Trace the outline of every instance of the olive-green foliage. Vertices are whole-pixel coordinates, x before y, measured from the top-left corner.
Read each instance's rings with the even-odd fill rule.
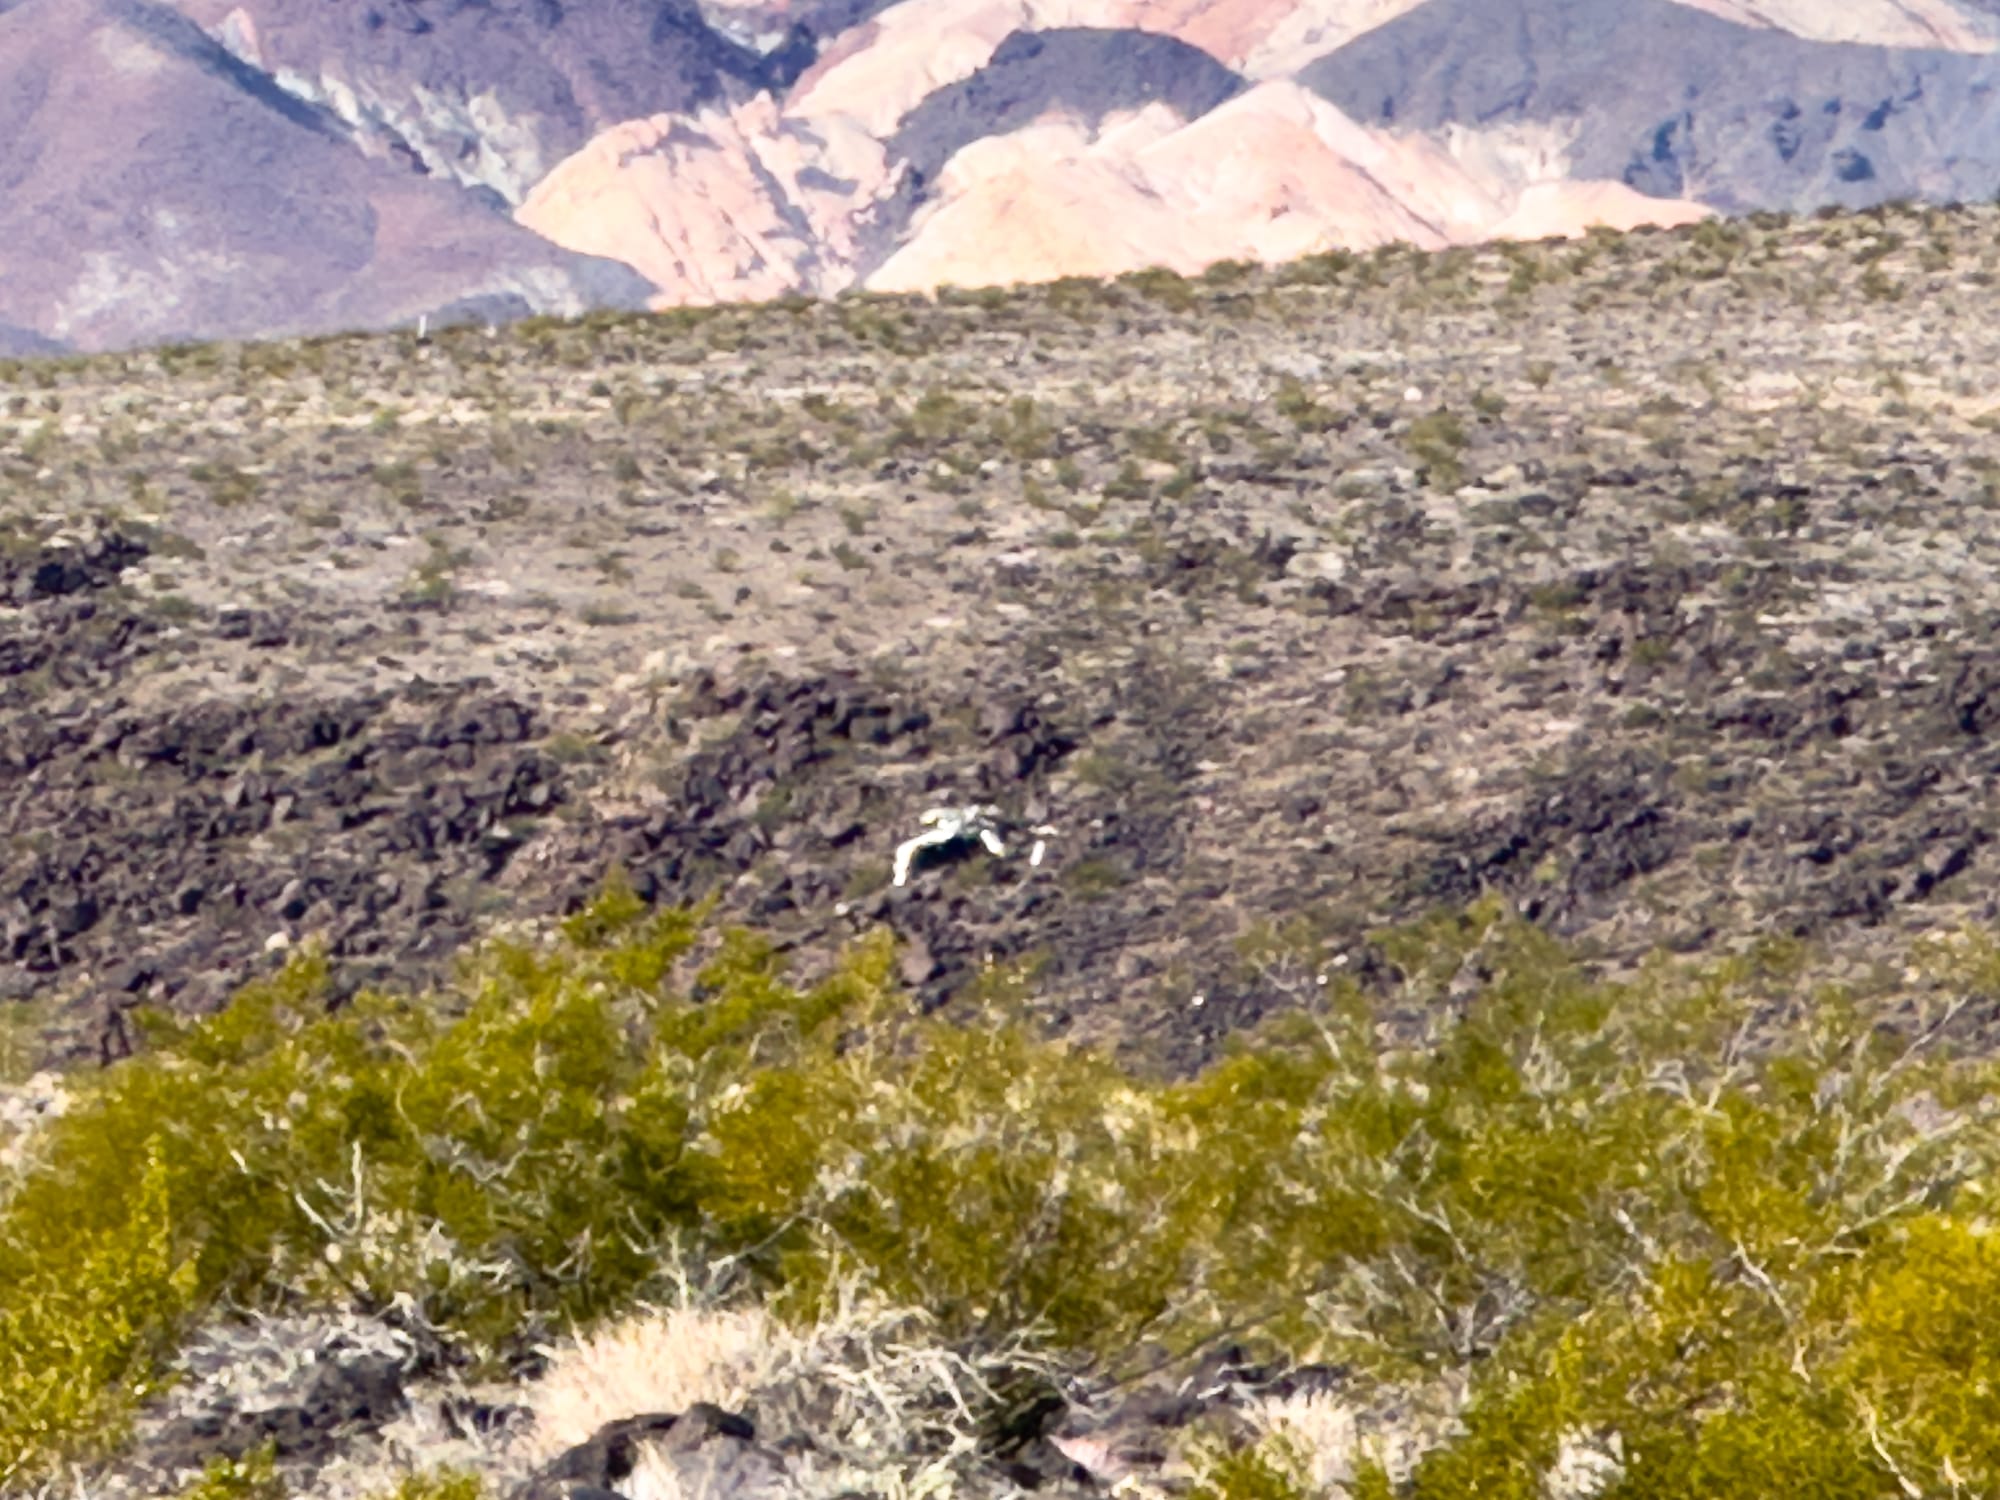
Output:
[[[1201,1456],[1200,1477],[1190,1491],[1190,1500],[1310,1500],[1311,1491],[1301,1476],[1302,1466],[1293,1455],[1265,1443],[1232,1449],[1222,1448]]]
[[[1462,482],[1464,475],[1462,456],[1469,440],[1462,423],[1449,410],[1441,408],[1412,422],[1405,437],[1405,445],[1412,456],[1429,469],[1435,482],[1442,488],[1455,488]]]
[[[268,1445],[239,1458],[219,1457],[211,1461],[199,1478],[178,1492],[178,1500],[283,1500],[285,1488],[277,1473],[273,1450]]]
[[[1197,1477],[1190,1492],[1191,1500],[1313,1500],[1324,1491],[1314,1480],[1314,1457],[1297,1438],[1271,1433],[1258,1442],[1233,1446],[1226,1443],[1196,1441],[1193,1455]],[[1396,1488],[1379,1462],[1364,1458],[1357,1460],[1342,1484],[1343,1500],[1393,1500]]]
[[[0,1253],[0,1458],[0,1483],[35,1461],[50,1458],[73,1440],[116,1421],[121,1401],[145,1394],[153,1363],[169,1350],[197,1302],[196,1270],[177,1248],[169,1194],[171,1172],[161,1150],[149,1147],[120,1166],[115,1203],[93,1205],[66,1182],[43,1205],[31,1187],[9,1206]],[[76,1214],[67,1224],[54,1216]],[[77,1178],[88,1184],[87,1168]]]
[[[148,1054],[105,1075],[37,1144],[34,1169],[0,1201],[0,1483],[108,1435],[192,1321],[219,1307],[301,1298],[400,1305],[492,1357],[657,1294],[691,1255],[809,1318],[857,1276],[882,1296],[922,1307],[957,1341],[1039,1338],[1111,1373],[1224,1336],[1349,1365],[1363,1382],[1474,1375],[1462,1434],[1427,1455],[1404,1488],[1420,1497],[1537,1496],[1566,1437],[1615,1433],[1626,1459],[1618,1500],[1793,1491],[1810,1497],[2000,1491],[2000,1256],[1983,1217],[1997,1162],[1991,1067],[1950,1057],[1943,1030],[1878,1031],[1857,999],[1814,988],[1768,955],[1692,976],[1663,968],[1621,985],[1591,980],[1534,930],[1482,909],[1380,937],[1400,982],[1381,995],[1338,981],[1192,1078],[1161,1081],[1044,1037],[997,997],[974,1025],[917,1017],[897,991],[887,942],[862,943],[826,982],[800,989],[751,934],[705,935],[697,915],[650,912],[618,883],[547,944],[489,944],[447,993],[410,1000],[372,995],[327,1014],[321,966],[304,958],[209,1022],[161,1028]],[[1216,1496],[1281,1494],[1297,1477],[1269,1446],[1210,1467]],[[1927,959],[1970,995],[2000,974],[1984,947]]]
[[[1170,312],[1184,313],[1194,308],[1198,300],[1195,288],[1180,274],[1164,267],[1154,267],[1128,273],[1118,278],[1120,283]]]
[[[686,918],[662,918],[614,952],[599,952],[580,923],[569,962],[502,944],[469,981],[464,1015],[448,1023],[436,1009],[368,997],[337,1016],[324,1015],[322,967],[309,958],[243,993],[224,1016],[167,1035],[156,1054],[107,1078],[82,1111],[50,1132],[43,1166],[6,1199],[0,1223],[0,1479],[103,1425],[123,1399],[143,1394],[155,1363],[190,1317],[226,1297],[254,1300],[286,1286],[380,1302],[407,1291],[437,1320],[488,1342],[535,1312],[588,1318],[655,1270],[658,1242],[687,1212],[673,1161],[680,1144],[672,1114],[637,1106],[614,1116],[607,1104],[644,1069],[623,1035],[609,985],[653,983],[691,930]]]
[[[446,1470],[436,1472],[413,1474],[404,1479],[394,1490],[383,1495],[380,1500],[481,1500],[487,1491],[478,1476],[469,1473]]]
[[[1281,379],[1276,400],[1278,411],[1303,433],[1322,434],[1335,429],[1341,425],[1339,416],[1317,401],[1301,382],[1289,375]]]

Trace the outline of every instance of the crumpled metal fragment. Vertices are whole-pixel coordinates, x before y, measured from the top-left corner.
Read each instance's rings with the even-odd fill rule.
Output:
[[[907,883],[916,857],[923,849],[943,847],[962,841],[977,841],[996,857],[1005,857],[1006,848],[999,831],[1000,809],[989,805],[929,808],[920,816],[924,831],[903,842],[896,850],[892,883],[900,888]]]

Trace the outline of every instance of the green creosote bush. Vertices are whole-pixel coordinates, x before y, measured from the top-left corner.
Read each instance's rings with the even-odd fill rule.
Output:
[[[1199,299],[1193,286],[1179,273],[1164,267],[1152,267],[1124,274],[1116,279],[1119,283],[1171,313],[1186,313],[1195,307]]]
[[[202,1023],[156,1023],[142,1056],[89,1081],[0,1196],[0,1485],[109,1443],[191,1326],[223,1309],[317,1302],[403,1307],[492,1365],[660,1293],[691,1260],[807,1320],[860,1277],[881,1297],[925,1309],[961,1344],[1031,1336],[1084,1367],[1119,1377],[1230,1339],[1282,1358],[1342,1361],[1363,1393],[1469,1377],[1460,1426],[1395,1482],[1368,1470],[1369,1495],[1540,1497],[1566,1442],[1614,1438],[1620,1464],[1598,1493],[1624,1500],[1793,1492],[1816,1497],[2000,1492],[2000,1247],[1987,1218],[2000,1150],[1993,1065],[1952,1053],[1947,1008],[1891,1033],[1864,1004],[1765,954],[1693,973],[1660,965],[1623,984],[1592,980],[1544,936],[1486,906],[1380,936],[1398,982],[1377,995],[1337,977],[1191,1078],[1160,1079],[1043,1035],[1018,1012],[1019,987],[992,986],[972,1024],[916,1016],[897,988],[887,939],[861,942],[823,983],[799,988],[755,935],[705,933],[699,913],[651,911],[617,881],[548,943],[490,942],[441,995],[364,997],[328,1014],[324,965],[308,954]],[[1214,1457],[1202,1482],[1219,1499],[1301,1492],[1298,1465],[1270,1443]],[[1977,995],[2000,981],[1994,946],[1970,940],[1920,954],[1944,994]]]
[[[211,1460],[200,1477],[179,1491],[176,1500],[283,1500],[286,1490],[277,1472],[273,1448],[267,1445],[237,1458],[221,1457]]]
[[[1294,1441],[1279,1437],[1268,1437],[1256,1443],[1234,1447],[1216,1442],[1196,1443],[1193,1458],[1197,1477],[1189,1492],[1190,1500],[1315,1500],[1326,1491],[1313,1481],[1313,1456]],[[1342,1500],[1392,1500],[1396,1492],[1385,1470],[1377,1463],[1363,1459],[1341,1487]]]
[[[1197,1454],[1199,1477],[1190,1492],[1190,1500],[1310,1500],[1311,1493],[1300,1457],[1277,1444],[1261,1443],[1232,1449],[1222,1445]]]
[[[380,1495],[379,1500],[481,1500],[487,1491],[479,1478],[473,1474],[449,1470],[409,1475],[393,1490]]]
[[[1412,456],[1429,470],[1434,483],[1445,489],[1456,489],[1464,480],[1463,454],[1469,443],[1469,437],[1459,419],[1447,409],[1440,409],[1412,421],[1405,437],[1405,446]]]
[[[1336,430],[1343,424],[1339,415],[1318,402],[1300,381],[1287,375],[1281,379],[1276,398],[1277,410],[1301,432],[1317,435]]]

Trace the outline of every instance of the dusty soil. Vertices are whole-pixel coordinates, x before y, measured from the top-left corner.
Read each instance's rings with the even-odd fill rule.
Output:
[[[1985,208],[1747,224],[1427,257],[1398,255],[923,300],[872,298],[558,324],[0,364],[0,983],[60,1054],[116,1055],[136,1000],[204,1009],[301,942],[325,943],[350,984],[423,978],[480,930],[572,907],[616,864],[656,900],[715,897],[813,962],[871,923],[894,927],[925,1003],[944,1003],[993,963],[1031,962],[1050,1021],[1186,1061],[1339,963],[1367,964],[1370,927],[1494,890],[1612,966],[1794,934],[1871,964],[1920,931],[1993,917],[2000,688],[1994,281],[1997,212]],[[1007,856],[963,849],[891,887],[891,855],[928,807],[973,801],[999,808]]]

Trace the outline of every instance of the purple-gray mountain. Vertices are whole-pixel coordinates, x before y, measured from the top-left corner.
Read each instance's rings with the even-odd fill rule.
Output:
[[[2000,0],[1834,0],[1760,10],[1779,24],[1750,26],[1677,0],[1411,0],[1398,12],[1345,0],[1246,0],[1199,9],[1145,0],[1066,8],[1066,29],[1024,30],[1011,0],[831,0],[824,4],[678,0],[0,0],[0,354],[521,315],[861,284],[926,234],[896,274],[1005,279],[1068,269],[1001,254],[984,267],[949,235],[987,236],[995,219],[1097,265],[1145,255],[1144,244],[1099,257],[1092,247],[1131,218],[1117,204],[1163,202],[1199,230],[1158,257],[1181,265],[1231,243],[1200,222],[1216,184],[1284,174],[1287,140],[1245,96],[1280,84],[1328,102],[1396,152],[1415,140],[1468,161],[1464,138],[1529,126],[1567,142],[1555,176],[1723,211],[1991,197],[2000,178]],[[1439,219],[1435,204],[1316,117],[1308,123],[1354,181],[1302,162],[1322,198],[1223,203],[1213,214],[1322,223],[1318,243],[1461,242],[1484,231]],[[701,122],[669,139],[733,157],[702,162],[662,151],[634,178],[632,151],[565,185],[560,207],[516,212],[606,130],[655,116]],[[1581,227],[1580,208],[1518,210],[1532,181],[1495,178],[1481,157],[1493,233]],[[1086,146],[1139,113],[1154,132],[1199,121],[1228,102],[1198,146]],[[1000,170],[1033,175],[1045,151],[1053,200],[1070,202],[1100,173],[1107,195],[1054,224]],[[1030,137],[1053,117],[1073,122],[1067,146]],[[1002,157],[969,149],[1009,135],[1030,143]]]

